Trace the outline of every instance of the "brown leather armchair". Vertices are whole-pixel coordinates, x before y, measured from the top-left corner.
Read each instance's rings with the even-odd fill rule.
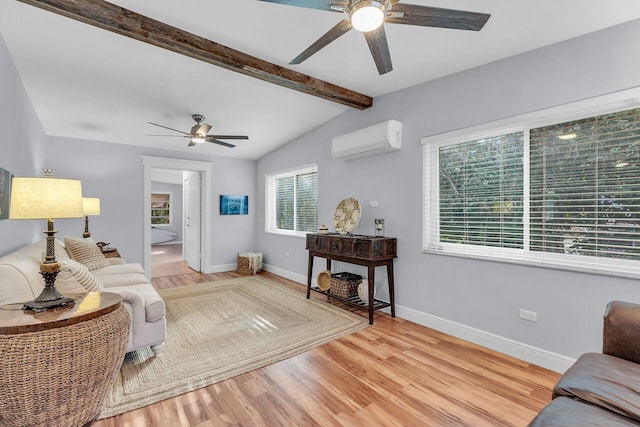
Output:
[[[640,426],[640,305],[621,301],[612,301],[607,306],[604,317],[603,340],[603,353],[587,353],[581,356],[572,367],[567,370],[554,387],[552,394],[552,401],[530,422],[529,427],[553,426],[557,427],[568,426]]]

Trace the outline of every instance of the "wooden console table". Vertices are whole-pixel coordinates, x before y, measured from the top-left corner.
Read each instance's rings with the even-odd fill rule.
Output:
[[[373,312],[382,308],[390,307],[392,317],[395,317],[395,307],[393,261],[397,256],[397,242],[395,238],[336,234],[331,233],[327,234],[307,234],[306,247],[309,256],[308,265],[307,290],[307,299],[311,298],[309,292],[314,291],[359,307],[368,309],[369,319],[369,324],[373,324]],[[314,259],[315,255],[326,259],[326,269],[331,271],[331,264],[332,260],[365,266],[368,268],[368,304],[363,303],[359,298],[344,298],[311,286]],[[386,302],[374,299],[375,268],[379,266],[386,266],[390,302]]]
[[[0,393],[4,396],[0,402],[0,426],[45,426],[58,427],[86,425],[95,419],[100,413],[104,399],[122,363],[128,341],[130,326],[130,316],[121,302],[121,296],[114,293],[91,293],[82,295],[73,295],[76,304],[36,313],[21,309],[23,304],[11,304],[0,307]]]

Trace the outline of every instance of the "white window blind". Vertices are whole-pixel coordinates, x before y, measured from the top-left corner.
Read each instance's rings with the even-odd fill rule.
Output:
[[[441,242],[512,248],[522,248],[523,240],[522,213],[523,201],[522,132],[439,146],[439,230]]]
[[[531,130],[531,250],[603,258],[639,260],[640,254],[640,110],[635,109]]]
[[[485,133],[439,140],[430,139],[424,146],[424,251],[434,252],[636,277],[640,277],[640,109],[632,109],[549,125],[492,130]]]
[[[291,170],[266,175],[266,232],[303,235],[307,232],[315,232],[317,227],[318,179],[317,164],[313,164]]]

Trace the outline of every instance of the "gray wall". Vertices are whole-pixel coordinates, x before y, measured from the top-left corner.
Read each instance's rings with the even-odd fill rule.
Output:
[[[238,222],[228,222],[218,215],[219,208],[217,195],[225,193],[229,187],[241,193],[253,195],[255,184],[255,161],[227,158],[161,150],[154,150],[118,144],[50,137],[47,144],[48,162],[52,168],[63,173],[57,175],[81,179],[85,194],[101,198],[101,215],[91,222],[92,239],[109,241],[128,261],[143,263],[143,216],[145,207],[143,201],[143,167],[141,155],[213,162],[212,187],[214,196],[212,202],[212,253],[208,265],[213,266],[228,265],[236,262],[237,252],[253,245],[256,222],[254,216]],[[58,228],[61,235],[81,235],[81,220],[67,220]],[[78,223],[71,227],[73,221]]]
[[[160,226],[159,228],[165,230],[172,231],[178,234],[177,238],[170,243],[177,243],[182,242],[183,224],[183,189],[182,185],[151,181],[151,188],[153,192],[168,192],[172,194],[172,224],[169,226]]]
[[[640,283],[635,280],[422,253],[422,149],[419,138],[496,120],[640,85],[640,52],[634,42],[640,39],[640,20],[449,76],[374,99],[374,107],[365,111],[350,110],[258,161],[257,173],[258,204],[264,204],[264,174],[317,160],[319,167],[319,222],[332,227],[332,214],[339,201],[348,196],[355,196],[363,205],[362,221],[354,233],[373,234],[373,218],[385,218],[386,235],[398,237],[398,258],[396,262],[396,303],[407,312],[424,313],[563,355],[575,357],[586,351],[599,351],[601,347],[602,314],[608,301],[618,299],[640,302]],[[399,152],[346,162],[332,159],[330,146],[332,137],[389,119],[401,120],[404,124],[403,149]],[[303,278],[306,274],[307,256],[304,239],[259,233],[258,242],[268,264]],[[519,308],[537,311],[538,323],[519,319]],[[333,270],[357,271],[355,267],[342,265]],[[324,262],[316,262],[314,277],[324,266]],[[264,217],[261,213],[258,228],[264,231]],[[369,201],[379,201],[379,208],[369,208]],[[378,289],[380,297],[386,298],[385,290]]]
[[[0,126],[2,134],[0,138],[0,167],[9,171],[15,176],[41,176],[41,172],[45,137],[42,127],[27,96],[1,35],[0,36]],[[5,219],[0,221],[0,254],[16,249],[41,237],[40,232],[46,229],[46,222],[32,221],[18,221]]]

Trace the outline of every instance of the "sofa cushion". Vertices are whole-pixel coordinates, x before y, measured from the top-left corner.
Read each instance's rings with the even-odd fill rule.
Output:
[[[630,419],[601,408],[576,400],[562,396],[554,399],[528,424],[528,427],[605,427],[618,426],[622,427],[631,426],[638,426],[638,424]]]
[[[99,280],[102,284],[106,291],[110,288],[120,286],[126,286],[142,284],[149,284],[148,280],[144,274],[136,273],[123,273],[119,274],[109,274],[97,276]]]
[[[70,257],[86,266],[90,270],[94,270],[105,267],[110,266],[110,264],[92,239],[88,238],[75,238],[65,237],[64,242],[66,250]]]
[[[144,270],[140,264],[134,263],[125,263],[127,264],[110,265],[106,267],[95,270],[92,272],[96,277],[100,277],[106,275],[135,273],[140,274],[145,274]]]
[[[102,291],[103,286],[99,280],[92,274],[85,265],[69,258],[63,258],[59,260],[62,269],[56,278],[55,285],[60,292],[66,295],[66,293],[93,292],[98,292]]]
[[[640,365],[617,357],[598,353],[585,353],[563,375],[554,388],[553,396],[565,396],[578,399],[612,411],[640,422]]]
[[[104,290],[111,292],[117,292],[121,290],[133,291],[139,293],[143,298],[145,305],[146,322],[154,322],[163,318],[164,318],[166,313],[164,300],[160,296],[153,286],[148,283],[144,284],[124,286],[114,286]]]

